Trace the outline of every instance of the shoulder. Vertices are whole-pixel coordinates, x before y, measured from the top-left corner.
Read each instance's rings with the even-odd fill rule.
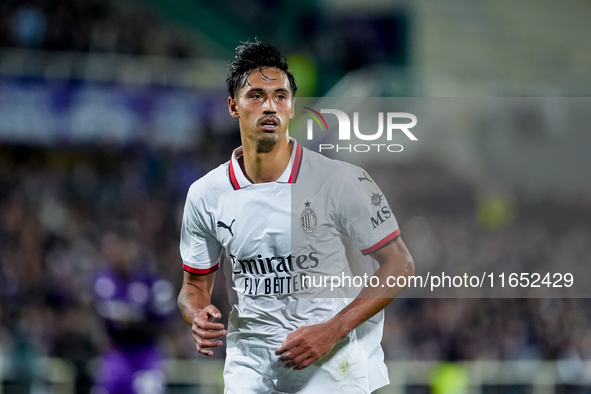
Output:
[[[228,174],[229,162],[222,164],[194,182],[189,188],[187,196],[187,200],[191,200],[193,201],[207,199],[214,199],[228,190],[232,188],[230,183]]]
[[[306,148],[303,148],[303,165],[307,166],[309,170],[313,171],[313,173],[326,175],[330,178],[342,180],[350,176],[362,176],[365,171],[360,167],[356,165],[336,159],[332,159],[322,155],[322,154],[312,151]]]

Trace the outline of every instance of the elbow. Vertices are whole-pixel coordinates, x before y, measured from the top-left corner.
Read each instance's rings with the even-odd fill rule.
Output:
[[[188,301],[188,297],[183,287],[180,292],[177,298],[177,305],[180,311],[183,318],[188,324],[192,324],[193,319],[191,315],[189,306]]]
[[[183,308],[183,291],[181,290],[178,295],[177,300],[177,305],[178,307],[182,312]]]
[[[404,270],[405,276],[409,277],[415,275],[415,265],[413,260],[411,256],[409,255],[408,255],[405,263]]]

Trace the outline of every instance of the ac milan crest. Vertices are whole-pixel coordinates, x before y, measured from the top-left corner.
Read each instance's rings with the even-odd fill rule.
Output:
[[[304,232],[308,234],[312,233],[315,229],[317,224],[317,218],[315,213],[310,207],[311,203],[307,201],[305,204],[306,208],[302,211],[300,220],[301,226]]]

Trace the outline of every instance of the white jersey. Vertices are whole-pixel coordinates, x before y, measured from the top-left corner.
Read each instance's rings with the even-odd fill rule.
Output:
[[[228,370],[241,355],[252,358],[256,348],[271,356],[290,333],[303,326],[326,322],[347,305],[360,289],[353,292],[347,286],[331,290],[330,285],[322,286],[320,282],[324,276],[360,275],[375,272],[376,264],[368,255],[400,235],[396,220],[381,191],[363,169],[350,164],[330,159],[302,147],[292,138],[291,161],[277,181],[252,185],[243,173],[238,162],[242,149],[235,150],[230,161],[213,170],[192,185],[188,194],[183,217],[180,248],[184,269],[191,273],[204,274],[217,270],[221,263],[227,278],[229,299],[233,307],[229,319],[227,340],[228,352],[225,373],[227,385],[230,375],[235,382],[233,372]],[[367,381],[366,391],[372,391],[388,383],[387,373],[380,344],[383,324],[383,311],[354,330],[346,339],[348,344],[335,356],[336,349],[320,361],[330,358],[360,357],[360,350],[367,362],[359,364],[354,379]],[[268,370],[267,389],[280,392],[274,377],[277,360],[267,360]],[[293,384],[305,385],[312,367],[298,382],[290,382],[285,392],[293,391]],[[332,367],[343,372],[342,363],[355,364],[343,359]],[[347,379],[330,372],[336,382]]]

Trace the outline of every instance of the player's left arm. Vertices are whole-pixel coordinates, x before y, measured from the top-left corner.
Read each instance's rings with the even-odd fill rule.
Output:
[[[405,288],[382,286],[372,287],[368,286],[363,288],[359,295],[351,303],[335,316],[325,323],[302,327],[288,335],[286,339],[276,353],[285,364],[285,367],[299,370],[307,367],[328,353],[338,341],[347,335],[358,326],[386,307]],[[373,274],[385,285],[389,276],[397,277],[414,275],[414,263],[411,256],[402,239],[399,237],[371,254],[372,257],[380,263],[380,268]]]

